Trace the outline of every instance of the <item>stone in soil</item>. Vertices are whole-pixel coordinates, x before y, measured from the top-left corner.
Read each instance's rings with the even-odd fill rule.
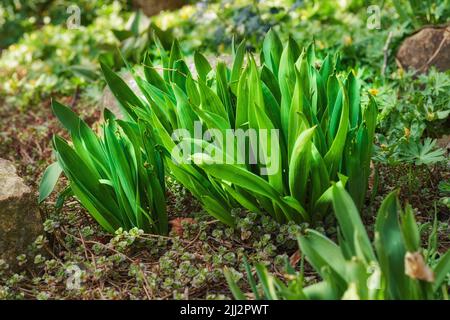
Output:
[[[450,69],[450,26],[444,27],[425,27],[406,39],[404,40],[397,53],[397,63],[404,69],[413,69],[421,73],[426,73],[432,66],[436,67],[439,71],[444,72]]]
[[[157,0],[134,0],[133,2],[135,6],[139,7],[143,11],[146,16],[150,17],[157,14],[162,11],[173,10],[180,8],[189,1],[183,0],[163,0],[165,1]]]
[[[12,162],[0,158],[0,259],[4,260],[14,269],[17,265],[16,257],[26,253],[28,246],[43,232],[42,224],[37,203],[37,199],[31,188],[24,184],[23,179],[17,175],[16,170]]]

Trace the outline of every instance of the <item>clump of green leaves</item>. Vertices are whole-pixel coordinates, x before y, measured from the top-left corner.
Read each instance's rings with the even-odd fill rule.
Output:
[[[272,31],[265,37],[259,65],[253,55],[246,54],[245,44],[233,45],[233,61],[230,67],[220,61],[214,69],[201,53],[195,53],[194,62],[197,75],[193,75],[184,59],[178,42],[174,42],[169,54],[157,40],[163,68],[153,67],[148,58],[143,62],[144,78],[135,72],[136,81],[146,100],[140,98],[114,73],[104,64],[103,69],[107,82],[129,118],[146,122],[148,127],[156,129],[158,141],[167,151],[166,163],[170,173],[199,199],[210,214],[225,223],[234,225],[230,210],[236,203],[254,212],[267,212],[278,221],[312,221],[328,212],[326,202],[332,181],[339,181],[347,187],[359,207],[364,201],[376,121],[376,105],[372,97],[366,107],[361,106],[359,81],[352,72],[348,74],[338,71],[338,57],[328,55],[322,60],[317,59],[313,43],[302,50],[292,38],[283,46],[276,33]],[[191,152],[183,150],[180,158],[192,161],[175,161],[169,154],[179,145],[172,139],[174,133],[179,134],[180,130],[184,132],[180,143],[192,146]],[[232,137],[231,145],[220,140],[230,132],[255,130],[256,138],[247,137],[241,142],[236,135]],[[215,133],[209,138],[195,136],[195,123],[201,123],[201,128]],[[268,175],[261,170],[270,165],[272,160],[280,165]],[[250,159],[256,159],[256,163],[251,163]]]
[[[88,211],[97,222],[108,232],[113,233],[120,228],[128,230],[136,227],[147,232],[162,234],[168,234],[168,219],[166,211],[165,193],[164,167],[159,153],[156,149],[151,131],[143,127],[139,123],[115,120],[111,113],[106,110],[101,137],[97,136],[71,109],[54,101],[53,111],[63,125],[70,133],[73,146],[59,136],[54,136],[53,143],[57,161],[46,170],[40,186],[40,201],[44,200],[52,191],[62,170],[70,182],[69,188],[62,195],[73,194]]]
[[[279,299],[423,299],[448,298],[446,278],[450,271],[450,250],[440,256],[437,261],[432,261],[436,255],[436,241],[432,239],[435,230],[430,237],[428,249],[421,248],[421,239],[419,229],[414,217],[414,212],[409,205],[402,211],[395,191],[387,196],[379,209],[375,225],[374,245],[371,243],[356,207],[348,193],[341,187],[336,185],[332,189],[332,201],[336,217],[339,224],[338,245],[315,230],[309,230],[299,238],[299,242],[301,253],[324,280],[315,284],[305,287],[303,272],[298,275],[290,265],[287,270],[291,280],[286,284],[268,273],[265,267],[260,265],[256,266],[256,271],[264,293],[259,292],[249,264],[247,266],[249,282],[256,298]],[[225,273],[234,296],[239,299],[244,299],[245,297],[234,281],[230,272],[226,269]]]

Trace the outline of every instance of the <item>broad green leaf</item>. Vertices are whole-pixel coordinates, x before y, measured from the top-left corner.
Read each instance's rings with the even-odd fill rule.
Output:
[[[167,93],[170,91],[169,90],[164,80],[157,71],[153,65],[150,58],[149,54],[146,54],[144,61],[143,68],[145,77],[147,81],[148,82],[162,91]]]
[[[211,66],[208,61],[202,54],[197,51],[194,54],[194,61],[198,76],[200,80],[205,81],[209,72],[212,70]]]
[[[187,77],[191,76],[190,70],[186,64],[183,60],[179,60],[177,61],[176,61],[173,67],[173,83],[177,84],[179,88],[181,88],[185,93],[186,91],[186,85]]]
[[[340,118],[338,131],[333,141],[329,150],[326,154],[324,158],[332,178],[335,175],[339,168],[340,161],[344,150],[349,123],[349,110],[348,97],[345,91],[343,93],[343,106]],[[342,91],[343,89],[341,85]]]
[[[435,275],[435,280],[433,284],[433,288],[436,292],[438,289],[442,284],[443,283],[450,272],[450,250],[447,250],[446,252],[439,260],[433,271],[434,271]]]
[[[198,115],[197,116],[189,103],[188,99],[184,92],[173,82],[173,90],[176,97],[177,102],[176,109],[177,111],[179,124],[178,125],[179,128],[187,129],[191,134],[194,137],[194,125],[195,121],[199,121]]]
[[[64,127],[65,128],[72,134],[78,134],[80,123],[80,119],[76,113],[66,106],[54,100],[52,100],[52,108],[53,112]]]
[[[281,96],[281,115],[282,131],[285,138],[287,139],[288,134],[289,112],[290,107],[296,78],[295,71],[295,62],[297,58],[292,47],[293,45],[293,41],[289,41],[287,46],[285,46],[280,59],[280,64],[278,74]]]
[[[283,48],[281,41],[276,33],[272,28],[266,35],[263,44],[262,55],[263,53],[264,61],[265,65],[274,73],[272,74],[278,74],[279,64],[282,54]]]
[[[40,203],[46,199],[52,192],[62,172],[62,169],[57,161],[47,167],[44,173],[41,181],[39,187],[39,197],[38,202]]]
[[[340,229],[342,232],[343,239],[351,250],[353,255],[357,256],[356,248],[354,243],[355,237],[356,232],[360,241],[359,245],[363,252],[364,256],[359,258],[366,260],[368,262],[375,261],[375,255],[372,249],[372,246],[358,211],[352,199],[342,186],[336,185],[332,187],[332,201],[335,214],[338,221]]]
[[[405,275],[404,260],[406,252],[403,238],[402,237],[399,221],[399,206],[397,196],[397,192],[391,192],[385,199],[381,205],[376,219],[375,230],[375,246],[381,269],[386,278],[387,282],[388,297],[392,299],[399,299],[409,297],[408,280]]]
[[[407,251],[411,252],[415,252],[419,250],[420,246],[420,235],[414,216],[414,212],[411,206],[408,204],[405,209],[405,211],[401,218],[401,225],[403,237]]]
[[[248,126],[248,116],[249,96],[247,78],[249,69],[247,68],[241,75],[239,79],[238,87],[237,91],[238,93],[237,97],[236,110],[235,128],[238,129],[240,128],[243,129]]]
[[[306,188],[309,175],[311,158],[311,140],[314,133],[315,127],[313,127],[302,132],[298,137],[294,145],[289,163],[289,187],[291,195],[297,199],[304,206],[307,190]]]
[[[112,93],[115,97],[119,103],[121,110],[124,115],[132,118],[136,117],[135,113],[133,109],[136,108],[145,108],[145,105],[142,101],[129,87],[124,81],[105,64],[101,63],[101,67],[106,81]]]
[[[360,84],[358,80],[355,76],[353,72],[350,72],[347,81],[347,86],[348,96],[349,102],[350,128],[355,128],[359,122],[361,117],[360,96]]]
[[[280,197],[279,193],[265,180],[258,176],[242,168],[235,165],[224,164],[210,163],[203,162],[198,165],[205,170],[211,175],[219,179],[232,183],[248,190],[269,198],[275,201],[279,201]]]
[[[272,300],[278,300],[278,297],[277,292],[275,288],[274,278],[269,274],[266,268],[262,265],[257,265],[255,266],[257,274],[261,282],[262,287],[264,292],[267,299]]]
[[[216,114],[228,120],[228,114],[222,102],[215,92],[205,84],[201,80],[198,84],[199,86],[199,90],[201,102],[201,107],[202,109]]]
[[[323,271],[324,267],[329,267],[342,290],[346,287],[345,283],[346,271],[345,269],[346,263],[345,259],[337,245],[327,238],[316,231],[312,230],[308,230],[306,235],[300,237],[299,242],[301,251],[316,271],[323,277],[324,277]]]
[[[242,73],[242,68],[244,63],[244,59],[246,50],[245,44],[243,41],[238,47],[233,58],[233,64],[231,74],[230,83],[230,87],[232,91],[235,95],[238,95],[237,88],[240,77]]]
[[[224,271],[224,275],[225,277],[229,287],[233,295],[236,300],[247,300],[245,296],[237,285],[235,281],[231,272],[228,268],[225,267]]]

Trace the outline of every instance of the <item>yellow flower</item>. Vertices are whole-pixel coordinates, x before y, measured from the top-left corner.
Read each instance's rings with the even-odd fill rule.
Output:
[[[379,90],[375,88],[372,88],[367,91],[373,96],[376,96],[379,92]]]
[[[183,20],[185,20],[190,19],[195,11],[195,8],[192,6],[188,5],[181,8],[179,12],[179,17]]]
[[[431,112],[427,112],[427,113],[426,117],[427,121],[431,121],[435,120],[435,113]]]
[[[410,135],[410,129],[405,127],[404,130],[404,136],[409,139]]]
[[[325,46],[322,41],[318,40],[316,42],[317,47],[321,49],[324,49],[325,47]]]
[[[353,42],[353,40],[351,36],[345,36],[344,38],[344,42],[345,46],[350,46]]]

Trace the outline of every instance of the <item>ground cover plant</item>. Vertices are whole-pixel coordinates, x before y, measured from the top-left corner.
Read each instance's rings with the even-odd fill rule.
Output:
[[[448,91],[450,82],[448,73],[443,73],[432,69],[428,74],[415,76],[410,72],[400,76],[395,88],[387,86],[380,87],[377,100],[382,110],[379,119],[380,128],[377,138],[383,146],[383,151],[379,153],[381,161],[398,162],[401,158],[406,159],[411,153],[407,151],[415,148],[421,149],[421,142],[424,137],[428,137],[427,145],[435,144],[434,140],[448,133],[448,117],[450,113],[450,107]],[[430,156],[430,162],[442,160],[442,158]],[[400,93],[396,96],[391,95],[392,89]],[[443,156],[443,151],[436,153]],[[432,146],[428,151],[433,151]],[[406,96],[405,92],[411,93]]]
[[[448,24],[448,1],[347,1],[235,0],[191,1],[179,9],[147,17],[137,10],[139,1],[78,1],[82,21],[79,29],[68,28],[70,1],[6,1],[0,5],[0,158],[11,160],[39,206],[43,232],[25,249],[6,261],[0,251],[0,299],[381,299],[448,299],[450,231],[448,146],[449,72],[430,68],[425,74],[403,69],[396,64],[396,53],[403,40],[424,26]],[[27,219],[9,227],[19,228],[31,222]],[[0,243],[3,238],[4,220],[0,219]]]

